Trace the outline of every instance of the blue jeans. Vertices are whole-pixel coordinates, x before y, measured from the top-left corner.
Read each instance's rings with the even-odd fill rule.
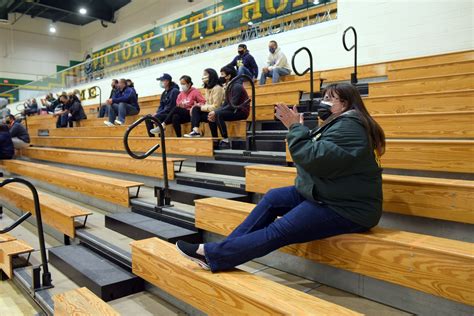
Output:
[[[251,78],[254,78],[254,74],[246,67],[244,66],[242,66],[238,68],[237,75],[247,75]]]
[[[283,76],[289,75],[291,72],[291,71],[285,68],[277,67],[275,68],[274,68],[267,73],[262,72],[261,74],[260,81],[260,85],[264,85],[266,83],[266,79],[267,77],[271,77],[273,83],[277,83],[280,81],[280,77]]]
[[[348,220],[331,210],[328,206],[307,200],[302,195],[298,193],[295,186],[270,190],[257,205],[245,220],[224,240],[220,242],[208,243],[204,245],[206,258],[213,272],[227,270],[256,258],[261,257],[284,246],[297,243],[302,243],[342,234],[367,231],[369,229]]]
[[[125,122],[125,118],[126,116],[137,115],[140,111],[131,105],[123,102],[118,104],[113,104],[109,107],[108,112],[109,110],[109,122],[114,123],[118,113],[118,120],[123,123]]]
[[[108,116],[108,106],[106,104],[102,104],[100,107],[98,115],[98,118],[102,118]]]

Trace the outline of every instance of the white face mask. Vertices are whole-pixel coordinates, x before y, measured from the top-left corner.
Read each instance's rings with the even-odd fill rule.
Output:
[[[203,83],[205,83],[205,84],[209,82],[209,76],[203,76],[202,79]]]
[[[165,86],[163,81],[160,81],[160,87],[164,89],[165,89]]]
[[[183,91],[185,92],[189,90],[189,87],[186,85],[181,85],[182,92]]]

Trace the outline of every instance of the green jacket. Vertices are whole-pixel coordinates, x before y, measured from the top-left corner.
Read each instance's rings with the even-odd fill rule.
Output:
[[[352,110],[344,113],[326,125],[316,130],[311,130],[300,124],[292,125],[288,134],[287,139],[290,152],[297,169],[296,187],[299,193],[309,200],[322,202],[343,217],[365,227],[370,228],[377,225],[381,216],[383,196],[382,189],[382,171],[377,162],[373,148],[370,148],[367,134],[363,125],[356,112]]]

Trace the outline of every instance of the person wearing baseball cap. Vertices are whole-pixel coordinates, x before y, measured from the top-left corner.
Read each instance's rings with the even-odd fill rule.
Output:
[[[246,44],[239,44],[238,49],[238,54],[228,66],[236,68],[238,76],[243,74],[247,75],[252,78],[257,78],[258,74],[258,67],[256,62],[253,56],[249,52],[247,48]]]
[[[166,125],[171,123],[171,117],[170,113],[176,106],[176,101],[179,94],[179,87],[176,83],[172,81],[172,76],[164,72],[160,77],[155,80],[160,81],[160,87],[164,89],[160,99],[160,104],[156,112],[153,116],[157,118],[162,124],[164,129]],[[150,137],[154,137],[156,133],[155,125],[150,121],[146,121],[147,130]]]

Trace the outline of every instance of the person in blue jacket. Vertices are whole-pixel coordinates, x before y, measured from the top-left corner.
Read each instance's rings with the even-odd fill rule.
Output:
[[[240,44],[238,47],[238,54],[228,66],[233,67],[237,69],[237,75],[241,75],[244,74],[249,76],[252,78],[257,78],[259,73],[257,64],[253,56],[249,52],[245,44]]]
[[[176,101],[180,91],[179,87],[176,83],[172,81],[171,75],[165,73],[157,79],[160,83],[160,87],[164,89],[163,93],[161,95],[160,100],[160,104],[156,112],[153,116],[159,120],[164,126],[171,123],[171,117],[170,113],[176,106]],[[154,130],[154,125],[151,121],[146,121],[147,131]],[[155,137],[155,135],[149,132],[149,137]]]
[[[125,117],[128,116],[137,115],[140,111],[137,95],[134,88],[128,87],[127,84],[126,79],[120,79],[118,85],[120,90],[113,97],[107,100],[109,115],[109,120],[103,122],[108,126],[123,125],[125,121]]]
[[[11,159],[13,158],[15,150],[14,151],[14,146],[11,135],[9,131],[9,127],[7,125],[3,124],[1,125],[0,126],[0,160]]]

